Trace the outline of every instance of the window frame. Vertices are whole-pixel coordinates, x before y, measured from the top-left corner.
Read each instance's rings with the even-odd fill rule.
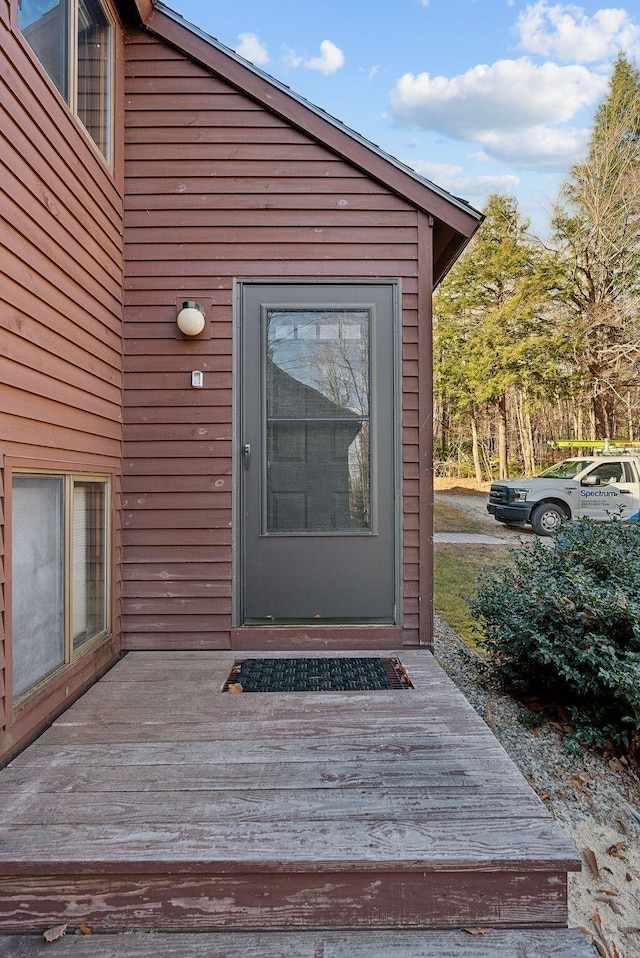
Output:
[[[112,635],[112,561],[113,523],[113,475],[103,470],[87,471],[75,469],[66,469],[57,464],[50,467],[6,462],[6,498],[8,534],[7,579],[7,674],[13,711],[17,711],[46,686],[106,640]],[[63,540],[62,573],[64,578],[63,597],[64,661],[52,671],[41,677],[17,695],[13,695],[13,631],[12,608],[13,556],[13,538],[16,532],[13,527],[12,508],[13,478],[24,477],[62,478],[64,486],[63,493]],[[104,536],[104,583],[103,612],[104,628],[80,643],[74,642],[73,560],[74,488],[76,483],[94,483],[102,487],[104,499],[102,509]]]
[[[100,9],[105,19],[109,32],[109,53],[102,111],[105,115],[104,132],[105,138],[104,151],[82,119],[78,111],[79,73],[79,47],[78,38],[79,6],[80,0],[67,0],[68,6],[66,20],[65,55],[67,62],[63,65],[66,72],[65,82],[66,94],[60,90],[56,82],[23,31],[19,24],[19,8],[22,0],[18,0],[14,17],[15,28],[26,49],[52,88],[65,104],[102,160],[112,172],[114,167],[115,109],[116,37],[116,21],[107,0],[92,0]]]

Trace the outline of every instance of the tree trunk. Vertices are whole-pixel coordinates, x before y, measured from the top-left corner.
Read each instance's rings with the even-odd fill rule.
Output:
[[[506,395],[502,394],[498,406],[497,424],[498,440],[499,470],[499,479],[505,479],[509,478],[507,442],[507,410]]]
[[[526,476],[531,476],[535,474],[535,462],[533,436],[530,414],[524,409],[524,401],[526,397],[526,393],[522,390],[518,390],[515,403],[517,424],[523,461],[524,471]]]
[[[476,481],[481,484],[483,477],[480,459],[478,433],[477,421],[474,413],[472,413],[470,422],[471,422],[473,457]]]

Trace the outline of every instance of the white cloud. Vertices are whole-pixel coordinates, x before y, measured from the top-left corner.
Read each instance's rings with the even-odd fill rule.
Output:
[[[478,138],[488,156],[521,168],[552,171],[562,171],[569,165],[581,159],[584,154],[591,133],[588,129],[555,128],[542,125],[533,127],[525,131],[512,132],[506,131],[485,131]]]
[[[258,38],[255,34],[247,33],[241,33],[239,37],[240,42],[235,49],[238,54],[247,60],[257,65],[263,65],[269,62],[269,56],[266,47]]]
[[[329,40],[323,40],[320,46],[320,56],[308,60],[304,63],[307,68],[317,70],[326,75],[334,73],[344,65],[345,59],[343,52],[333,43]]]
[[[293,49],[286,47],[283,59],[284,66],[291,69],[297,69],[302,63],[304,58]]]
[[[640,46],[640,26],[635,23],[627,11],[621,8],[602,8],[589,17],[582,7],[539,0],[529,6],[520,14],[515,28],[519,38],[519,46],[527,52],[579,63],[600,62],[613,56],[620,50],[631,53]]]
[[[569,125],[582,108],[594,105],[606,92],[607,78],[580,65],[561,66],[548,62],[538,66],[527,58],[499,61],[492,65],[479,65],[456,77],[450,78],[407,74],[399,79],[391,95],[391,107],[394,119],[401,126],[427,129],[458,140],[476,143],[488,157],[529,169],[561,170],[582,156],[589,132]]]
[[[418,75],[406,74],[398,80],[391,94],[391,108],[396,121],[403,126],[416,126],[437,131],[459,139],[477,138],[479,134],[497,130],[516,131],[543,124],[566,122],[580,109],[595,102],[606,91],[607,79],[578,65],[562,67],[552,63],[536,65],[526,57],[515,60],[501,60],[492,65],[479,65],[454,78],[432,77],[426,72]]]
[[[444,189],[456,195],[479,197],[485,197],[491,192],[511,193],[519,186],[521,181],[518,176],[511,174],[502,174],[474,176],[465,175],[462,167],[453,164],[433,163],[425,161],[419,161],[412,164],[412,168],[418,173]]]

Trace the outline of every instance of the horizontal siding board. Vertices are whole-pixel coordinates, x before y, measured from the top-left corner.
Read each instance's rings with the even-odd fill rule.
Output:
[[[228,580],[219,582],[211,577],[210,568],[207,576],[197,580],[192,569],[189,578],[174,580],[126,580],[122,592],[123,597],[133,600],[128,605],[129,612],[133,612],[135,608],[141,612],[140,601],[151,599],[163,599],[214,598],[231,598],[231,584]]]
[[[189,474],[156,475],[127,475],[127,491],[126,496],[146,496],[152,494],[160,494],[173,495],[187,492],[200,494],[213,490],[224,490],[228,493],[231,488],[231,475],[216,475],[211,472],[196,474],[189,470]]]
[[[285,172],[278,168],[269,171],[263,167],[263,173],[257,171],[251,175],[245,170],[243,178],[237,176],[237,171],[230,163],[226,177],[217,172],[214,177],[210,171],[193,178],[165,174],[150,177],[144,168],[139,175],[128,178],[128,194],[133,195],[181,194],[187,191],[193,194],[219,192],[227,195],[236,193],[245,194],[266,194],[270,196],[280,193],[305,195],[323,193],[334,195],[338,193],[371,195],[383,191],[380,187],[356,176],[348,177],[343,166],[337,166],[336,175],[329,175],[324,167],[312,178],[305,176],[302,170],[295,171],[292,164],[288,164]]]
[[[271,195],[266,191],[264,195],[253,193],[196,191],[191,188],[188,192],[176,188],[173,192],[161,193],[132,193],[128,190],[125,199],[125,210],[145,212],[171,212],[181,220],[188,220],[191,211],[197,211],[234,213],[238,211],[255,211],[259,215],[266,215],[273,211],[295,211],[299,214],[308,210],[371,211],[376,213],[405,212],[404,208],[399,206],[396,199],[383,192],[368,192],[356,193],[344,191],[337,193],[314,193],[278,192]]]
[[[265,168],[265,143],[247,142],[238,137],[237,142],[221,142],[218,130],[217,139],[211,142],[203,142],[199,139],[195,142],[137,142],[126,149],[125,156],[130,163],[132,175],[157,175],[155,169],[168,170],[179,163],[182,175],[190,177],[204,175],[211,170],[217,175],[232,175],[234,165],[238,174],[243,172],[245,164],[250,172],[255,166]],[[328,159],[325,149],[303,137],[298,139],[288,138],[283,141],[286,146],[287,164],[300,165],[302,170],[316,162],[322,170],[336,166],[337,161]],[[348,167],[340,163],[345,175],[349,175]]]
[[[186,475],[216,477],[227,475],[231,476],[232,468],[231,457],[220,459],[211,459],[207,457],[198,457],[188,463],[184,462],[184,457],[154,459],[137,456],[133,457],[126,456],[128,449],[125,448],[125,458],[123,470],[125,477],[134,476],[144,476],[150,478],[164,476],[182,476]],[[125,481],[124,486],[125,494],[128,487],[128,482]]]
[[[216,383],[221,373],[230,374],[230,355],[211,354],[210,343],[199,343],[197,350],[190,349],[188,353],[177,354],[173,353],[149,355],[146,351],[138,353],[130,353],[126,358],[124,365],[125,372],[132,375],[141,374],[162,374],[171,372],[190,373],[194,366],[194,359],[201,356],[203,360],[199,363],[202,371],[212,373],[212,378]]]
[[[131,263],[126,266],[125,289],[135,288],[139,292],[143,290],[183,289],[191,294],[193,289],[201,286],[210,276],[213,284],[231,283],[230,277],[251,275],[255,277],[265,276],[270,278],[276,273],[285,279],[305,277],[310,275],[329,278],[349,279],[355,277],[364,278],[386,276],[400,276],[417,274],[417,264],[407,260],[388,260],[384,262],[375,259],[363,260],[354,259],[346,261],[333,259],[328,256],[323,260],[316,257],[309,259],[281,260],[271,258],[268,249],[264,251],[264,258],[258,261],[240,260],[221,261],[215,264],[194,262],[173,264],[172,276],[166,275],[171,261],[163,262]],[[212,276],[210,272],[212,266],[224,267],[224,274]]]
[[[204,223],[197,225],[190,221],[188,243],[184,243],[184,237],[176,237],[173,246],[180,250],[186,250],[187,256],[193,257],[197,246],[199,258],[215,259],[216,250],[222,245],[226,253],[230,246],[232,251],[235,244],[247,246],[251,248],[276,241],[280,244],[289,243],[302,244],[309,242],[334,245],[336,254],[340,254],[342,243],[381,246],[408,246],[415,257],[416,232],[412,224],[400,227],[377,223],[363,226],[351,226],[346,222],[332,226],[307,223],[287,226],[279,223],[260,225],[247,216],[246,223],[240,225]],[[126,240],[134,254],[139,247],[152,255],[155,246],[167,248],[171,246],[167,239],[166,226],[158,226],[133,228],[127,225]],[[380,231],[380,235],[372,235],[372,225]]]
[[[174,546],[190,545],[195,550],[191,555],[198,558],[209,557],[209,548],[220,546],[231,547],[231,531],[229,527],[220,529],[212,528],[187,528],[182,526],[173,528],[135,529],[123,528],[122,533],[124,547],[139,545],[144,546],[163,546],[168,540]]]
[[[161,637],[162,648],[166,651],[221,650],[231,648],[231,635],[230,630],[225,628],[216,630],[212,627],[199,632],[192,629],[181,631],[163,630]],[[123,635],[123,650],[128,651],[153,651],[158,649],[159,640],[158,633],[137,632],[129,628]]]
[[[146,565],[150,564],[154,566],[166,563],[183,563],[188,564],[194,562],[194,553],[189,545],[179,545],[169,542],[165,539],[160,545],[148,543],[140,545],[133,543],[129,545],[125,552],[124,568],[128,570],[130,575],[133,568],[140,566],[143,570]],[[230,575],[231,561],[230,552],[225,545],[213,546],[207,550],[207,561],[210,563],[226,565]]]
[[[131,508],[125,508],[123,515],[123,529],[127,530],[136,529],[172,530],[177,527],[181,529],[218,530],[231,526],[231,510],[227,508],[217,509],[213,508],[183,509],[175,509],[147,510]]]
[[[131,147],[135,145],[149,146],[153,144],[167,146],[171,145],[186,149],[189,144],[210,144],[222,150],[227,144],[231,148],[237,145],[249,146],[246,142],[246,135],[241,127],[230,125],[202,126],[194,127],[177,124],[171,125],[130,127],[127,130],[125,140],[126,147],[125,156],[129,156]],[[302,132],[281,124],[273,125],[252,126],[252,144],[294,144],[309,145],[309,138]],[[224,139],[221,139],[221,129],[224,129]]]
[[[149,616],[155,619],[160,617],[171,621],[166,624],[181,622],[189,616],[188,625],[196,624],[191,617],[199,619],[204,616],[230,615],[231,609],[231,591],[227,583],[226,594],[206,596],[178,596],[130,597],[127,602],[127,615],[129,623],[135,626],[136,621],[140,622],[140,616]]]
[[[197,208],[190,209],[188,215],[190,231],[203,231],[210,242],[219,234],[224,241],[231,234],[243,234],[251,239],[265,231],[267,239],[288,227],[296,231],[302,229],[330,231],[335,230],[361,230],[368,227],[366,235],[370,238],[370,228],[381,229],[380,210],[355,209],[350,206],[333,205],[305,211],[304,223],[301,223],[300,211],[296,209],[267,207],[259,209],[232,208],[224,211],[224,224],[219,225],[209,209]],[[152,238],[155,232],[162,236],[162,231],[175,226],[175,210],[161,208],[154,211],[153,227],[149,227],[149,210],[131,210],[127,216],[126,239],[138,240],[137,230]],[[415,242],[415,213],[401,210],[386,212],[383,227],[387,236],[400,229],[410,242]]]
[[[214,562],[178,562],[174,560],[170,562],[125,563],[123,567],[123,580],[132,585],[126,585],[128,589],[148,590],[155,589],[199,588],[203,585],[212,585],[217,588],[229,588],[230,561]],[[150,591],[144,592],[140,591],[139,595],[152,594]]]
[[[179,268],[178,264],[184,262],[192,275],[194,270],[211,270],[211,264],[229,256],[232,261],[255,262],[262,260],[276,261],[287,260],[293,257],[307,261],[330,260],[334,262],[337,257],[344,265],[353,260],[379,263],[383,261],[403,260],[415,263],[417,250],[413,244],[393,243],[393,241],[377,244],[372,241],[368,244],[350,240],[345,234],[339,242],[324,243],[315,241],[305,234],[297,243],[285,239],[267,241],[263,244],[250,242],[226,243],[222,249],[220,244],[190,242],[172,245],[158,243],[142,244],[129,244],[128,275],[155,274],[155,263],[161,263],[165,269],[170,255],[175,268]]]
[[[123,618],[123,628],[126,633],[156,633],[161,635],[165,632],[185,633],[196,632],[204,633],[219,632],[224,632],[229,624],[229,611],[216,614],[205,613],[190,615],[174,615],[158,610],[153,614],[131,615],[124,613]]]
[[[231,423],[232,414],[231,409],[218,406],[174,406],[156,407],[150,408],[147,404],[136,407],[126,407],[124,421],[127,426],[141,425],[148,424],[149,427],[166,424],[168,426],[175,423],[184,423],[193,424],[202,422],[208,425],[213,425],[217,423]]]

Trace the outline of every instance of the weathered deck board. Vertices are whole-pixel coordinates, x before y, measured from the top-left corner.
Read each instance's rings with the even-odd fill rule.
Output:
[[[0,930],[34,931],[63,919],[107,930],[151,928],[177,932],[187,930],[340,927],[455,927],[463,923],[522,927],[566,924],[566,872],[580,866],[575,851],[493,736],[427,652],[401,653],[416,688],[412,691],[226,694],[220,690],[236,657],[231,653],[131,653],[67,712],[34,744],[0,773]]]
[[[473,936],[463,931],[391,932],[338,932],[175,934],[146,934],[67,936],[55,943],[55,954],[60,958],[282,958],[285,954],[289,958],[592,958],[596,954],[584,937],[574,930],[534,931],[495,930],[488,934]],[[7,958],[38,958],[51,955],[52,946],[38,937],[14,936],[0,941],[0,952]]]
[[[0,916],[7,931],[43,929],[65,921],[78,928],[81,922],[102,931],[157,929],[167,931],[236,929],[241,930],[336,928],[454,928],[462,926],[485,927],[563,927],[566,923],[566,876],[561,872],[500,872],[496,871],[410,872],[351,871],[266,873],[246,867],[244,873],[215,876],[196,873],[186,864],[183,869],[174,865],[161,871],[135,871],[129,866],[126,875],[77,875],[33,876],[0,880]]]

